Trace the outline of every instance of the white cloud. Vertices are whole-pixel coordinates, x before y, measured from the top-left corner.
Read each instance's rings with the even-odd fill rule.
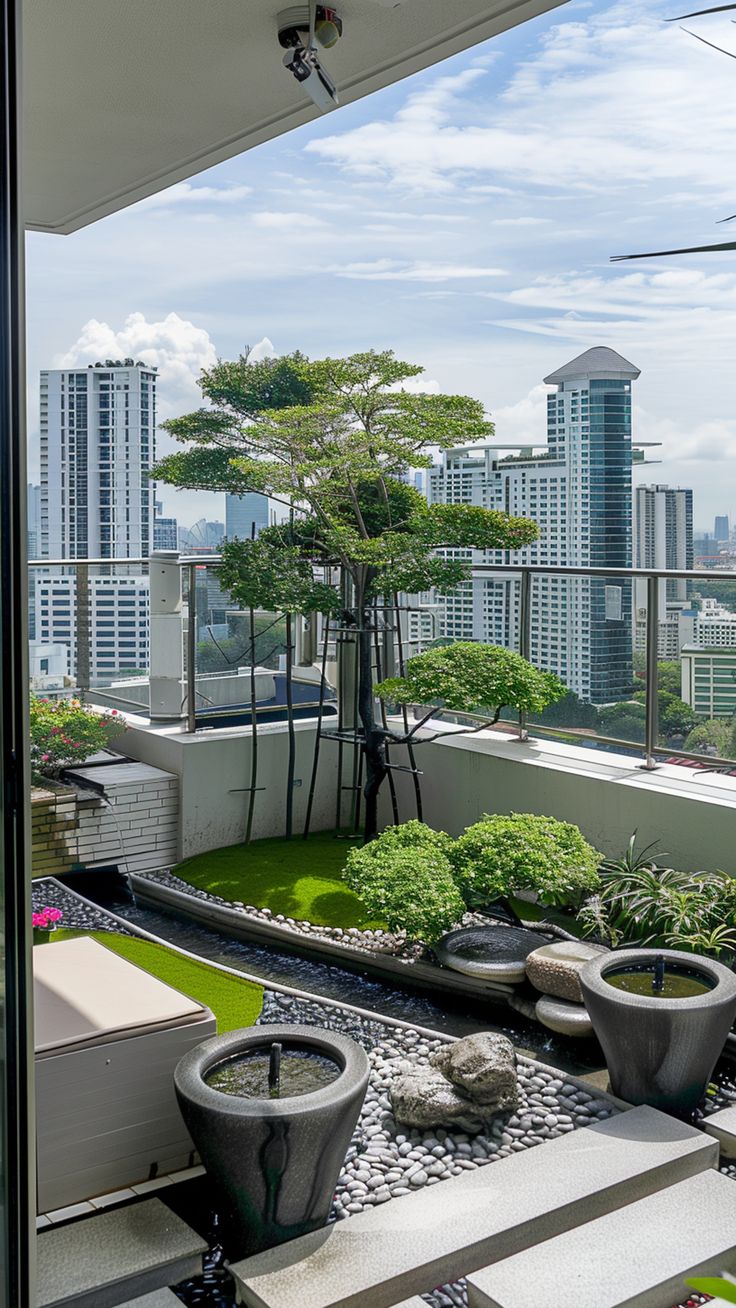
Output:
[[[274,345],[268,337],[263,337],[256,345],[251,348],[249,356],[250,361],[257,362],[267,358],[271,358],[276,356],[276,351]]]
[[[608,195],[656,179],[686,191],[703,188],[722,198],[733,169],[733,135],[731,117],[724,109],[733,100],[733,73],[730,63],[661,18],[667,10],[654,5],[648,10],[625,0],[582,21],[562,21],[551,29],[526,61],[518,65],[504,86],[500,66],[470,69],[437,78],[412,93],[394,115],[310,141],[306,149],[349,174],[379,178],[403,189],[440,192],[471,185],[514,183]],[[708,30],[717,42],[720,26],[717,21]]]
[[[84,325],[75,343],[54,361],[54,367],[67,368],[91,363],[108,358],[133,357],[158,368],[159,413],[162,417],[198,402],[201,397],[196,381],[201,369],[213,366],[217,358],[216,351],[207,331],[171,312],[164,320],[150,322],[140,311],[127,316],[122,329],[116,330],[107,323],[93,318]]]
[[[275,211],[257,211],[252,216],[253,225],[259,228],[281,231],[286,230],[306,230],[322,227],[326,224],[318,217],[307,212]]]
[[[454,264],[419,262],[410,263],[386,258],[369,262],[348,264],[331,269],[339,276],[359,280],[379,281],[442,282],[454,280],[481,279],[504,276],[504,270],[499,268]]]
[[[189,182],[180,182],[169,188],[139,202],[141,208],[167,208],[171,206],[185,204],[229,205],[238,203],[252,194],[252,188],[244,185],[234,185],[230,186],[194,185]]]
[[[491,415],[495,423],[496,436],[499,441],[511,443],[516,442],[546,445],[547,404],[545,399],[553,388],[540,384],[533,388],[526,396],[514,403],[496,408]]]

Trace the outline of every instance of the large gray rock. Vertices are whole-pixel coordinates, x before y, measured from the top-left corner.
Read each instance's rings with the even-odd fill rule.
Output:
[[[394,1081],[389,1092],[395,1117],[402,1124],[420,1129],[433,1128],[438,1126],[455,1127],[471,1132],[481,1131],[484,1123],[484,1117],[470,1100],[459,1093],[438,1069],[424,1065],[403,1074]]]
[[[430,1063],[436,1069],[463,1094],[471,1099],[474,1105],[483,1107],[487,1116],[489,1110],[500,1112],[514,1109],[518,1104],[518,1094],[515,1055],[511,1041],[503,1035],[487,1032],[479,1032],[461,1039],[440,1049],[430,1057]]]

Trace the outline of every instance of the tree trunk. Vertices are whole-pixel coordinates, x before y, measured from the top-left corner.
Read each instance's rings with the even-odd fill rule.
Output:
[[[380,788],[388,772],[386,764],[386,733],[375,717],[372,666],[372,609],[362,606],[359,611],[360,627],[358,636],[359,644],[359,666],[358,709],[363,735],[363,753],[365,761],[365,778],[363,793],[365,802],[364,835],[365,844],[374,839],[378,833],[378,800]]]

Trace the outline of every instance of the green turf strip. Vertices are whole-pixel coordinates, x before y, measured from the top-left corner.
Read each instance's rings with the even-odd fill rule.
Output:
[[[186,957],[162,944],[135,937],[104,931],[83,932],[60,929],[53,933],[51,942],[87,935],[158,978],[175,989],[208,1007],[216,1017],[218,1034],[254,1024],[261,1011],[263,998],[263,988],[255,983],[227,974],[204,962]]]
[[[360,898],[342,881],[341,875],[348,851],[358,841],[336,838],[332,832],[312,834],[307,840],[297,837],[289,841],[279,838],[255,841],[249,845],[236,845],[218,849],[196,856],[178,865],[173,871],[194,887],[230,900],[269,909],[274,913],[324,926],[370,928],[386,926],[381,921],[370,917]]]

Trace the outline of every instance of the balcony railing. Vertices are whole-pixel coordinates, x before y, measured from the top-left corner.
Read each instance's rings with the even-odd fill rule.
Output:
[[[534,645],[533,583],[539,578],[596,579],[612,583],[646,583],[645,679],[640,688],[644,693],[644,740],[631,739],[579,725],[547,725],[518,716],[518,738],[525,741],[529,734],[567,739],[580,743],[643,753],[643,767],[651,771],[665,759],[682,759],[715,769],[736,769],[736,759],[686,750],[659,741],[658,702],[658,674],[660,627],[660,591],[662,582],[677,581],[706,586],[711,594],[721,582],[736,582],[736,571],[695,569],[687,570],[513,564],[474,564],[468,584],[507,580],[519,586],[513,602],[513,620],[509,622],[509,643],[533,661]],[[221,560],[216,553],[191,555],[168,555],[168,561],[181,571],[182,615],[181,707],[177,714],[187,731],[195,732],[205,719],[208,727],[233,716],[233,705],[212,702],[205,688],[210,676],[197,669],[197,645],[201,630],[196,621],[189,621],[189,610],[196,612],[198,579],[204,570],[217,567]],[[77,596],[88,594],[89,578],[122,569],[126,575],[148,573],[152,559],[116,558],[112,559],[34,559],[28,564],[33,573],[53,568],[50,584],[62,572],[77,574]],[[82,695],[102,688],[91,676],[91,632],[88,606],[77,599],[77,622],[71,638],[76,654],[76,680]],[[126,700],[121,688],[116,691],[104,688],[105,699],[119,706],[144,710],[143,702]],[[315,697],[308,697],[299,705],[300,715],[312,710],[315,716],[327,707]],[[257,718],[267,718],[272,709],[268,705],[256,708]],[[229,619],[248,617],[242,610],[227,608]],[[463,714],[463,718],[480,721],[474,714]],[[632,605],[632,638],[635,618]]]

